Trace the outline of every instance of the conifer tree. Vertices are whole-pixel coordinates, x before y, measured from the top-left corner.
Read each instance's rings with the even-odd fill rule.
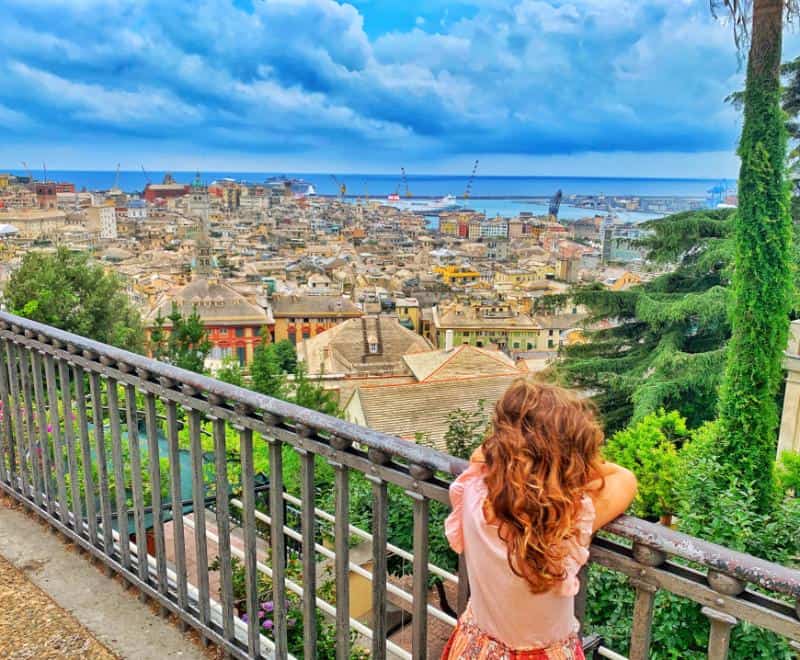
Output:
[[[588,342],[566,347],[555,374],[565,383],[592,392],[603,416],[607,432],[613,432],[662,408],[680,411],[694,427],[715,416],[717,391],[724,361],[723,347],[729,335],[727,285],[731,246],[729,237],[732,214],[731,210],[683,212],[644,224],[652,233],[640,243],[648,250],[648,261],[671,267],[672,271],[625,291],[612,291],[599,284],[577,287],[570,293],[575,303],[589,307],[589,324],[599,325],[599,329],[586,332]]]

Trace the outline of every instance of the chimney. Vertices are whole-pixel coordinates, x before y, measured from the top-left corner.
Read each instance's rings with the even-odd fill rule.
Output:
[[[452,351],[454,342],[454,332],[451,328],[445,331],[445,351]]]

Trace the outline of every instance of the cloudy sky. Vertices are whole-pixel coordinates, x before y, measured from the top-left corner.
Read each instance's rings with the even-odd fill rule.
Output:
[[[4,0],[0,32],[0,168],[45,161],[51,169],[113,169],[119,161],[123,168],[279,171],[395,172],[402,164],[411,172],[469,173],[473,159],[480,158],[483,174],[662,176],[733,176],[737,167],[734,152],[740,118],[722,99],[743,83],[729,27],[710,18],[707,0],[353,0],[349,3],[320,0]],[[784,45],[787,58],[800,54],[790,50],[799,40],[791,36]]]

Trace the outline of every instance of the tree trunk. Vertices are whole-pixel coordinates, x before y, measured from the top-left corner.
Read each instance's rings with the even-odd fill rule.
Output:
[[[784,177],[786,138],[783,114],[780,105],[780,69],[784,0],[754,0],[752,29],[744,102],[744,122],[739,148],[741,163],[739,183],[739,207],[734,224],[735,252],[733,282],[732,336],[729,344],[727,366],[720,397],[722,462],[728,466],[727,475],[741,484],[754,484],[755,506],[760,511],[768,511],[774,494],[772,471],[777,442],[778,411],[776,397],[782,378],[782,357],[787,341],[792,284],[791,265],[791,227],[788,189]]]

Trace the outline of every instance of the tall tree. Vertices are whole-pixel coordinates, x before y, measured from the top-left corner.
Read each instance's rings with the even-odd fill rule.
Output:
[[[276,351],[275,345],[266,343],[266,334],[260,345],[256,347],[250,370],[252,379],[251,388],[255,391],[275,398],[284,399],[287,394],[287,375],[280,358]]]
[[[789,211],[789,192],[785,176],[787,134],[781,104],[781,56],[784,9],[794,10],[795,3],[784,0],[716,0],[711,7],[725,6],[733,16],[737,40],[750,38],[744,99],[744,122],[738,151],[741,161],[739,180],[739,208],[733,223],[734,250],[732,334],[728,347],[727,365],[720,393],[720,441],[723,447],[720,458],[730,471],[755,484],[757,490],[756,507],[763,512],[770,508],[774,493],[773,474],[778,416],[776,397],[782,378],[782,354],[786,346],[792,293],[792,229]]]
[[[140,316],[129,300],[122,281],[116,274],[106,272],[101,265],[91,262],[87,254],[72,251],[60,246],[53,254],[30,250],[26,253],[19,268],[11,275],[4,292],[7,308],[12,313],[102,342],[137,352],[142,349],[144,334]]]

